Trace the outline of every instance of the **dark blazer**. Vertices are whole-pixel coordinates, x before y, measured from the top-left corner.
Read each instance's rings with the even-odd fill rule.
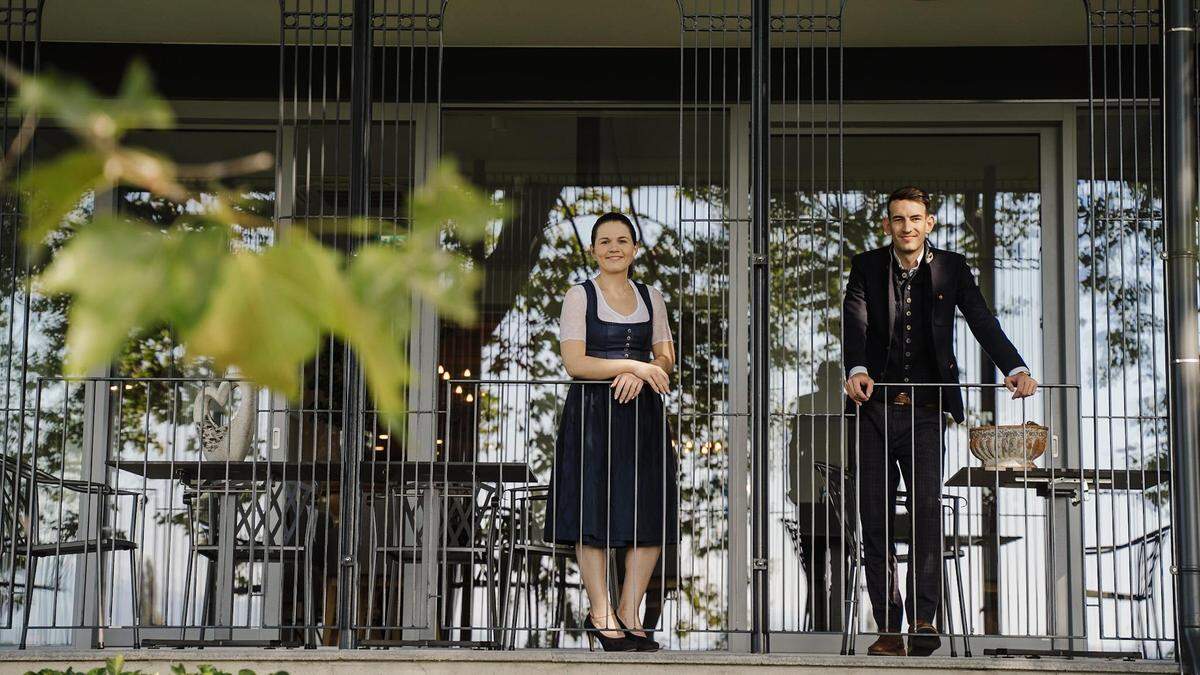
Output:
[[[926,306],[930,308],[932,348],[936,359],[937,382],[958,383],[957,360],[953,351],[954,340],[955,306],[961,310],[973,334],[992,360],[1006,375],[1014,369],[1026,365],[987,305],[964,256],[960,254],[936,249],[927,244],[927,254],[920,264],[930,266],[932,283],[927,286]],[[847,378],[851,369],[858,366],[866,367],[871,378],[879,382],[887,365],[895,316],[893,288],[889,275],[893,256],[891,247],[887,246],[853,256],[843,307],[843,348]],[[964,418],[963,399],[959,387],[943,387],[942,408],[961,424]]]

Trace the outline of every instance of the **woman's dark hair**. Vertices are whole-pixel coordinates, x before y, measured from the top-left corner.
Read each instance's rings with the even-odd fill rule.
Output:
[[[609,212],[600,216],[596,221],[591,232],[591,245],[595,246],[598,229],[603,224],[609,222],[619,222],[625,225],[629,230],[634,243],[639,245],[640,241],[639,234],[635,226],[629,218],[623,214],[618,212]]]

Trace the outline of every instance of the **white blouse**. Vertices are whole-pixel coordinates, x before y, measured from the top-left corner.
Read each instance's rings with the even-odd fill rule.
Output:
[[[586,341],[587,323],[587,293],[581,285],[575,285],[570,288],[565,297],[560,318],[559,337],[560,342],[571,340]],[[641,294],[630,279],[629,284],[633,288],[637,304],[633,313],[626,315],[618,313],[608,305],[594,278],[587,282],[593,285],[597,298],[597,310],[598,318],[606,322],[631,324],[644,322],[650,317]],[[661,292],[652,287],[647,287],[653,308],[652,344],[672,341],[665,302]]]

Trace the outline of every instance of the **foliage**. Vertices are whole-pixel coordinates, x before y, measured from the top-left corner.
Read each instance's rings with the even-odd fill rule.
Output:
[[[124,665],[124,657],[117,656],[106,660],[105,665],[87,670],[75,670],[72,666],[63,671],[47,668],[36,671],[28,671],[25,675],[144,675],[142,670],[125,670]],[[190,671],[182,664],[176,664],[171,667],[171,675],[235,675],[234,673],[227,672],[208,664],[201,664],[197,666],[195,671]],[[255,675],[255,671],[247,669],[238,669],[236,675]],[[275,671],[270,675],[287,675],[286,671]]]
[[[349,255],[307,234],[303,223],[279,232],[270,246],[237,246],[247,229],[271,229],[273,224],[242,205],[242,195],[224,185],[233,177],[273,166],[273,158],[264,154],[213,164],[183,167],[156,153],[123,145],[122,136],[131,129],[166,129],[174,120],[168,104],[154,92],[145,66],[131,66],[116,98],[105,99],[80,82],[51,75],[31,77],[5,66],[5,75],[19,87],[18,104],[27,121],[50,116],[74,135],[80,146],[27,170],[16,182],[27,224],[22,237],[35,257],[48,252],[53,257],[34,285],[45,293],[69,296],[65,372],[81,376],[113,362],[132,335],[168,331],[189,358],[210,357],[217,369],[230,368],[261,385],[295,396],[299,391],[301,366],[316,354],[325,336],[332,336],[356,350],[376,409],[394,420],[403,412],[408,366],[402,338],[414,297],[431,304],[444,316],[465,324],[474,320],[473,297],[480,280],[461,258],[440,245],[445,232],[464,242],[478,241],[501,209],[471,187],[446,162],[412,195],[410,230],[387,240],[373,236],[365,218],[336,224],[358,244]],[[189,206],[167,225],[130,214],[64,225],[64,220],[87,193],[120,186],[144,191],[158,200]]]

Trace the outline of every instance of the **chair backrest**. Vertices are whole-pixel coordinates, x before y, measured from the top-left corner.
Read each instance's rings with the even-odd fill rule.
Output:
[[[15,541],[19,545],[38,541],[38,529],[36,519],[30,518],[29,514],[38,512],[36,504],[37,497],[36,490],[32,496],[34,500],[34,507],[31,512],[29,505],[30,480],[27,474],[16,470],[16,460],[3,457],[3,470],[0,474],[0,535],[0,541],[7,545]]]
[[[199,493],[208,511],[208,518],[200,518],[206,526],[207,544],[216,544],[222,534],[215,525],[223,496],[235,496],[235,547],[268,549],[274,547],[302,545],[301,538],[307,529],[313,516],[312,499],[314,493],[312,484],[304,481],[286,481],[253,488],[232,488],[228,490],[216,490]]]
[[[1139,587],[1136,593],[1145,598],[1151,598],[1157,574],[1157,569],[1164,545],[1163,543],[1168,536],[1171,525],[1165,525],[1159,529],[1145,535],[1140,538],[1141,553],[1137,565]]]
[[[434,498],[441,515],[441,527],[435,546],[448,551],[473,551],[485,546],[494,515],[492,505],[495,489],[487,484],[447,484],[439,486],[441,492]],[[417,486],[391,491],[389,511],[381,524],[379,515],[372,509],[376,537],[383,539],[388,545],[397,545],[406,550],[421,550],[424,541],[426,520],[425,509],[428,486]]]
[[[844,535],[848,541],[856,541],[855,526],[857,515],[856,488],[853,476],[848,476],[841,467],[818,461],[814,461],[814,468],[823,478],[825,482],[824,493],[834,515],[843,531]]]

